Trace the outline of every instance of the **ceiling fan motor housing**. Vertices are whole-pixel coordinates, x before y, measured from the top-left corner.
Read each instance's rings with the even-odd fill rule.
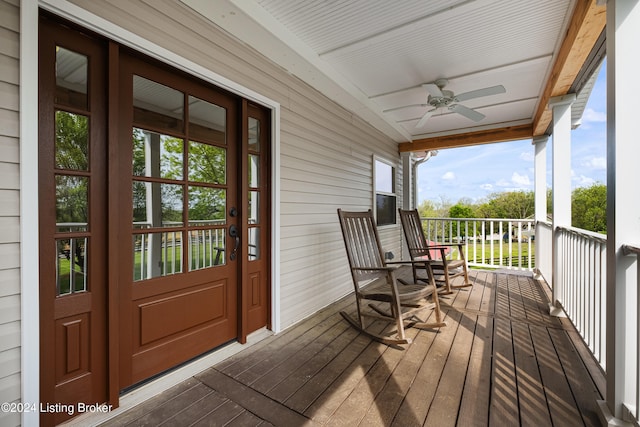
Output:
[[[436,108],[444,107],[450,105],[455,100],[453,92],[448,90],[441,90],[443,96],[438,96],[428,95],[428,104]]]

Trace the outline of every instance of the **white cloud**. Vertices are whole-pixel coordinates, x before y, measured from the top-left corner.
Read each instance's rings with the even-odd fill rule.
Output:
[[[514,172],[511,179],[513,183],[517,186],[519,186],[526,187],[531,186],[531,182],[528,176],[526,175],[521,175],[516,172]]]
[[[489,191],[493,190],[493,185],[489,183],[484,184],[480,185],[480,188],[484,190]]]
[[[591,108],[586,108],[583,113],[582,120],[583,123],[602,123],[606,122],[606,112],[602,112],[596,111]]]
[[[530,162],[534,160],[534,154],[530,152],[522,152],[519,157],[523,160],[526,161]]]
[[[500,179],[500,180],[496,182],[496,185],[500,187],[510,187],[511,185],[511,183],[503,179]]]
[[[592,157],[583,163],[584,166],[592,169],[599,170],[606,170],[607,162],[605,157]]]
[[[448,172],[446,172],[441,178],[444,180],[450,181],[455,179],[456,178],[454,173],[450,171]]]
[[[573,176],[572,179],[577,187],[589,187],[595,183],[596,181],[593,179],[584,175],[580,175],[578,176]]]

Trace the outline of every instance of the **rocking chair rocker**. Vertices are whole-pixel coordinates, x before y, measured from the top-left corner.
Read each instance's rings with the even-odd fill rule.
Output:
[[[388,345],[408,344],[412,341],[405,333],[405,327],[438,328],[446,325],[441,312],[435,282],[428,261],[419,261],[420,266],[427,271],[431,278],[427,283],[409,284],[397,279],[396,272],[400,264],[407,262],[386,263],[384,257],[372,212],[347,212],[337,209],[355,290],[357,314],[356,320],[344,311],[340,313],[354,328],[373,339]],[[396,331],[387,334],[374,332],[365,322],[365,318],[371,318],[395,324]],[[426,323],[416,316],[417,311],[432,307],[435,320],[430,323]],[[363,303],[369,301],[368,307]],[[426,301],[430,296],[432,301]]]

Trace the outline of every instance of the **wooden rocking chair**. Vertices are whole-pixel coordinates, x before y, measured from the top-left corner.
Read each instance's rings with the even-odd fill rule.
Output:
[[[355,291],[357,314],[357,319],[344,312],[340,314],[356,329],[373,339],[388,345],[408,344],[412,340],[405,335],[405,327],[436,328],[447,325],[442,320],[435,281],[431,278],[427,283],[416,284],[400,283],[395,274],[400,265],[388,265],[385,261],[372,211],[362,212],[345,212],[338,208],[338,212]],[[365,318],[380,319],[390,323],[395,323],[396,331],[388,334],[374,332],[365,324]],[[432,307],[436,321],[426,324],[416,316],[416,311]],[[420,261],[421,267],[430,273],[429,262]],[[370,301],[367,308],[362,302]],[[431,304],[426,300],[431,297]]]
[[[444,294],[448,294],[452,293],[452,289],[462,288],[472,286],[468,274],[468,269],[462,243],[439,243],[434,245],[430,245],[424,234],[419,214],[417,210],[407,210],[399,209],[400,218],[412,261],[428,259],[436,282],[441,282],[444,286],[444,290],[439,293]],[[460,255],[460,259],[447,259],[447,253],[451,248],[457,246]],[[417,282],[424,280],[417,274],[420,269],[420,264],[413,264],[414,281]],[[463,276],[464,280],[462,285],[452,285],[452,279],[459,276]],[[439,253],[439,256],[435,256],[435,253]]]

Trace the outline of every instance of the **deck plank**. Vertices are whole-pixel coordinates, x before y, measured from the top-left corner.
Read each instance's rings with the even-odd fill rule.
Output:
[[[493,331],[494,321],[493,317],[483,316],[478,316],[477,319],[466,378],[456,425],[461,427],[486,426],[488,421],[490,398],[493,343]]]
[[[442,309],[447,326],[435,331],[409,328],[406,334],[414,340],[400,350],[373,341],[349,326],[338,313],[343,310],[351,314],[355,311],[353,296],[346,297],[286,331],[266,339],[146,402],[103,424],[110,426],[136,425],[323,426],[455,426],[551,425],[556,426],[599,425],[596,400],[601,399],[602,374],[586,352],[577,333],[565,320],[549,317],[547,292],[529,275],[473,270],[469,274],[474,286],[461,289],[442,299]],[[377,332],[389,329],[382,321],[371,325]]]

